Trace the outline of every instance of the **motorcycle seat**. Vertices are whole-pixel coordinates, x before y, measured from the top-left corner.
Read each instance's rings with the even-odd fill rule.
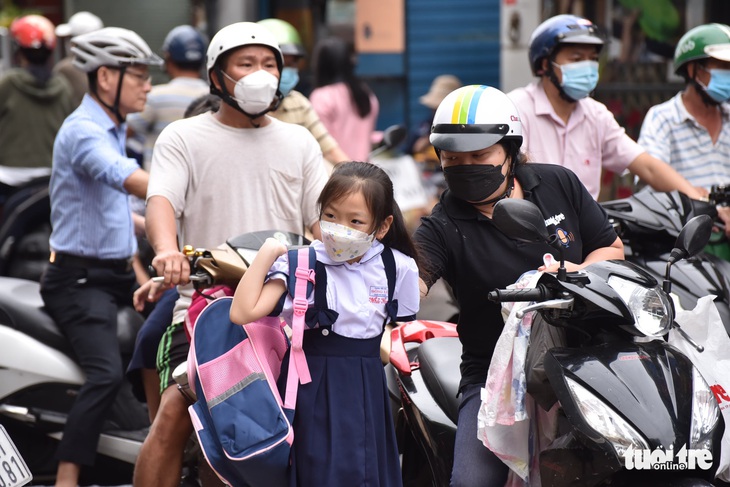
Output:
[[[461,377],[460,370],[462,347],[458,337],[441,337],[427,340],[421,344],[418,350],[419,367],[424,381],[436,402],[451,420],[457,424],[458,418],[459,400],[457,396]]]
[[[43,301],[40,295],[40,286],[38,282],[22,279],[0,277],[0,321],[0,325],[6,325],[29,336],[50,347],[73,357],[74,355],[68,341],[57,326],[55,322],[45,310]],[[117,333],[122,353],[131,354],[134,348],[136,335],[143,322],[143,317],[130,307],[120,307],[118,315],[118,328]]]
[[[38,282],[12,278],[2,278],[0,297],[0,323],[19,331],[51,347],[67,354],[71,354],[71,347],[53,320],[43,309],[44,304],[40,294],[40,286]]]

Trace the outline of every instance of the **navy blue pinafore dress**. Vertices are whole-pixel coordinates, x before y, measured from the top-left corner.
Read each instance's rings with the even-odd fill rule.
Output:
[[[315,305],[308,309],[306,318],[308,327],[305,331],[303,345],[312,380],[309,384],[299,385],[294,422],[294,442],[292,450],[289,486],[294,487],[401,487],[402,482],[397,445],[384,370],[380,357],[381,336],[367,339],[355,339],[336,334],[331,329],[339,313],[326,308],[326,265],[316,261]],[[397,302],[392,299],[395,282],[395,265],[392,252],[387,246],[381,254],[388,278],[389,301],[386,306],[389,319],[395,321],[397,316]],[[289,360],[288,353],[283,362],[279,383],[280,394],[284,394]]]

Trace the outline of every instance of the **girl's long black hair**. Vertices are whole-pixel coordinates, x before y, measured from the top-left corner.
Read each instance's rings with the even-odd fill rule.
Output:
[[[340,199],[356,191],[361,191],[374,221],[374,225],[371,231],[378,229],[389,215],[393,215],[393,221],[388,232],[380,241],[385,245],[395,249],[414,259],[418,264],[418,252],[406,228],[402,214],[399,207],[394,198],[392,181],[386,173],[379,167],[371,163],[352,161],[337,165],[321,193],[318,200],[321,219],[323,210],[331,203]]]
[[[356,77],[355,73],[354,52],[350,44],[337,37],[330,37],[319,42],[315,48],[313,59],[315,88],[344,81],[348,88],[360,118],[367,116],[372,109],[370,99],[371,92],[367,85]]]

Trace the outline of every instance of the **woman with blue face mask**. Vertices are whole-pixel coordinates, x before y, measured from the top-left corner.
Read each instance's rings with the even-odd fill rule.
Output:
[[[656,190],[665,191],[678,190],[694,198],[701,198],[706,192],[693,186],[669,165],[648,153],[628,136],[605,105],[590,97],[599,80],[599,57],[604,47],[604,40],[597,27],[590,20],[572,15],[559,15],[548,19],[538,26],[531,36],[529,48],[529,60],[532,73],[540,79],[527,86],[514,90],[508,94],[519,110],[523,126],[523,147],[535,160],[565,166],[574,172],[596,200],[600,194],[602,169],[607,169],[618,175],[627,169]]]

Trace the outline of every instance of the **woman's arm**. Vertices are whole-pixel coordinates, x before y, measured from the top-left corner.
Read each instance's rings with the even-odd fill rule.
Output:
[[[286,290],[286,285],[282,280],[274,279],[264,282],[271,267],[278,257],[287,252],[287,248],[276,239],[268,238],[261,247],[251,265],[246,271],[235,292],[230,313],[231,321],[238,324],[246,324],[268,315],[273,311],[281,296]]]
[[[578,267],[581,269],[595,262],[614,259],[623,260],[624,258],[624,247],[622,242],[618,236],[615,241],[610,246],[599,248],[588,254],[582,264]]]
[[[607,247],[602,247],[595,250],[587,255],[583,263],[577,264],[565,261],[565,267],[568,272],[580,270],[589,265],[596,262],[614,259],[620,260],[624,260],[624,247],[622,241],[617,237],[613,243]],[[541,266],[537,269],[541,271],[556,272],[560,263],[556,263],[548,267]]]

